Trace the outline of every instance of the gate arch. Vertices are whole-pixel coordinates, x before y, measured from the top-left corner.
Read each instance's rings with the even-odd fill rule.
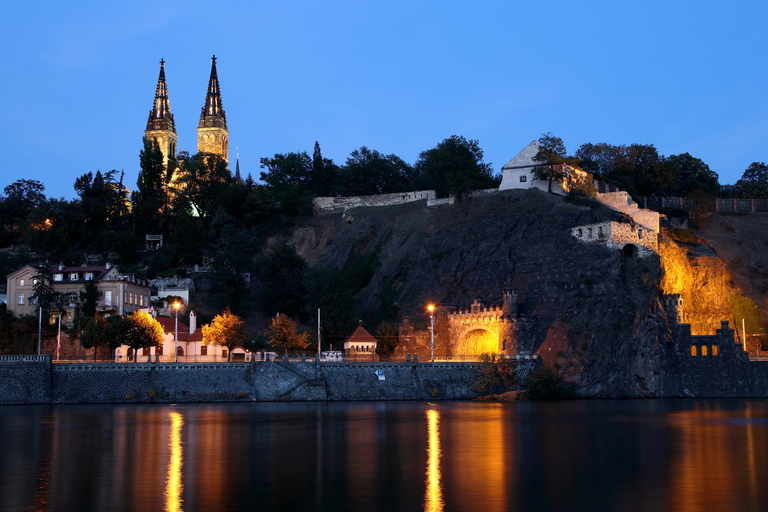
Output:
[[[460,339],[457,348],[457,354],[473,356],[477,356],[483,353],[496,353],[500,351],[499,346],[499,336],[488,330],[478,327],[466,331]]]

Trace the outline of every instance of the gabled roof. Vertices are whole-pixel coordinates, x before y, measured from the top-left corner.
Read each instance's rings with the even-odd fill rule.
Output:
[[[183,342],[202,342],[202,328],[197,329],[194,333],[190,334],[188,326],[179,321],[178,324],[178,341]],[[176,321],[175,316],[174,318],[164,317],[157,317],[156,319],[162,326],[166,334],[173,336],[175,335]]]
[[[379,341],[362,327],[362,321],[359,326],[350,337],[345,340],[344,344],[351,343],[376,343]]]
[[[533,141],[502,167],[502,170],[507,169],[533,167],[539,164],[532,159],[538,152],[541,144],[537,141]]]

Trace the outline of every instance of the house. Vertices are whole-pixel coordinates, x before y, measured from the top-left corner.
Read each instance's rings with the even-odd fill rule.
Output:
[[[176,317],[157,316],[157,310],[153,307],[141,310],[151,315],[160,323],[164,331],[164,341],[160,347],[141,348],[136,358],[138,362],[146,362],[150,357],[152,361],[170,362],[219,362],[228,360],[228,351],[227,347],[203,344],[202,328],[197,327],[195,311],[190,311],[189,320],[189,326],[180,319],[177,324]],[[126,346],[120,346],[115,353],[115,361],[120,362],[133,360],[133,351]],[[250,351],[238,346],[233,348],[230,361],[243,361],[250,360]]]
[[[42,269],[50,276],[52,287],[59,297],[55,313],[62,312],[64,322],[68,325],[72,325],[73,321],[81,315],[81,305],[80,292],[84,291],[86,282],[94,281],[100,294],[97,303],[97,313],[106,317],[113,315],[123,315],[149,306],[150,290],[148,283],[144,278],[134,274],[121,274],[117,268],[108,263],[104,265],[65,266],[61,264],[54,266],[46,266]],[[28,264],[7,275],[8,310],[18,317],[36,313],[36,306],[28,300],[34,294],[35,279],[41,268]]]
[[[528,189],[535,188],[547,192],[550,185],[549,180],[540,180],[535,178],[534,168],[542,164],[533,160],[542,145],[538,141],[533,141],[502,167],[502,181],[498,190],[517,189]],[[551,189],[554,194],[565,195],[569,192],[569,183],[575,178],[592,180],[591,174],[576,167],[565,164],[567,178],[561,183],[551,183]]]
[[[344,341],[344,349],[345,355],[368,354],[375,354],[377,343],[377,339],[375,338],[363,328],[362,321],[359,321],[359,326],[351,336]]]

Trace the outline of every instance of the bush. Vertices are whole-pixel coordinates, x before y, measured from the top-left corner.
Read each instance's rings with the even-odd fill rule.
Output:
[[[535,400],[553,400],[573,398],[576,394],[572,384],[564,381],[562,377],[556,369],[550,365],[544,364],[534,372],[530,373],[523,383],[523,391],[525,398]]]
[[[478,376],[473,386],[481,393],[488,395],[495,393],[501,393],[512,389],[517,383],[516,369],[513,363],[507,360],[500,360],[498,363],[494,362],[495,354],[482,353],[479,358],[478,369]]]

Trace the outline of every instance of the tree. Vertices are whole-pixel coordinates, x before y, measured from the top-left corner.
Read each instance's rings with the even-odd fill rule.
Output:
[[[298,153],[277,154],[272,158],[260,158],[261,167],[267,171],[260,173],[261,180],[267,185],[276,200],[280,202],[281,210],[285,215],[292,216],[311,213],[311,209],[313,162],[306,152]]]
[[[33,292],[28,299],[30,304],[37,304],[39,309],[41,307],[50,308],[57,300],[59,295],[52,286],[52,280],[50,271],[44,265],[40,265],[37,272],[33,278]]]
[[[676,185],[673,191],[676,195],[687,197],[697,190],[701,190],[709,197],[714,197],[718,194],[720,187],[718,180],[718,175],[713,171],[701,160],[692,156],[688,153],[684,153],[679,155],[671,155],[665,159],[664,164],[668,171],[676,176]]]
[[[228,348],[228,361],[231,360],[231,353],[234,346],[242,346],[246,339],[245,333],[243,332],[244,322],[240,317],[231,313],[228,305],[221,314],[214,317],[213,322],[202,327],[203,341],[204,345],[214,345],[223,346]]]
[[[376,338],[378,341],[376,351],[379,355],[390,355],[398,345],[398,339],[397,334],[390,324],[386,322],[382,322],[376,329]]]
[[[567,156],[565,147],[561,138],[555,136],[550,132],[542,135],[539,140],[540,146],[538,151],[533,160],[541,163],[532,169],[535,179],[549,181],[548,192],[552,194],[552,183],[563,183],[569,175],[568,166],[577,164],[578,159]]]
[[[163,154],[156,140],[143,138],[143,148],[139,155],[141,169],[137,181],[137,190],[132,196],[136,218],[145,226],[150,229],[157,224],[159,212],[166,210],[168,201],[165,174],[165,167],[163,163]]]
[[[768,165],[761,162],[753,162],[744,172],[740,180],[736,182],[733,193],[735,197],[752,198],[768,198]]]
[[[460,198],[474,190],[497,187],[499,183],[499,177],[493,175],[490,163],[483,162],[483,152],[477,140],[468,140],[461,136],[453,135],[439,143],[436,147],[421,153],[415,165],[415,174],[427,185],[435,189],[440,195],[453,194]]]
[[[107,320],[99,317],[95,317],[86,321],[80,334],[78,339],[81,346],[87,350],[94,347],[94,361],[96,357],[96,350],[101,347],[111,346],[115,339],[110,331],[111,325]],[[111,348],[115,348],[120,345],[116,345]]]
[[[164,340],[164,331],[159,322],[148,313],[136,311],[126,316],[111,317],[110,322],[109,335],[112,340],[112,346],[116,347],[124,345],[134,350],[134,360],[135,362],[138,348],[157,347],[161,346]]]
[[[574,397],[575,392],[572,384],[565,381],[557,370],[552,365],[544,364],[535,371],[531,372],[523,382],[524,394],[526,398],[537,400],[565,399]]]
[[[477,364],[478,376],[474,384],[475,389],[486,395],[510,390],[517,384],[518,380],[514,364],[509,360],[504,359],[497,362],[494,361],[494,355],[487,353],[482,353]]]
[[[338,181],[339,168],[331,159],[323,158],[319,144],[316,140],[313,152],[312,163],[312,170],[310,176],[311,187],[314,197],[320,197],[341,194]]]
[[[40,181],[20,179],[4,188],[5,198],[0,200],[0,246],[11,246],[20,233],[23,223],[30,213],[45,202],[44,187]]]
[[[291,315],[297,315],[301,313],[306,295],[306,261],[296,253],[294,247],[282,241],[272,247],[269,253],[261,259],[260,281],[262,285],[261,300],[261,309],[268,314],[272,315],[281,312]]]
[[[83,315],[88,318],[93,318],[96,314],[97,302],[102,292],[99,290],[95,281],[93,280],[87,280],[82,291],[79,292],[79,296],[81,301],[81,311]]]
[[[229,184],[234,181],[227,167],[227,163],[219,154],[199,153],[191,156],[185,152],[180,152],[178,159],[177,170],[171,183],[175,211],[179,213],[183,212],[201,218],[206,225],[221,205],[227,203],[229,192]]]
[[[370,150],[365,145],[358,150],[354,150],[347,159],[346,164],[341,171],[341,177],[344,183],[345,189],[341,194],[350,196],[361,195],[371,195],[400,192],[407,189],[406,178],[412,171],[409,165],[394,154],[384,155],[375,150]]]
[[[278,313],[272,320],[270,328],[266,332],[270,345],[276,348],[283,347],[286,355],[291,348],[304,349],[309,345],[307,332],[297,334],[297,324],[287,316]]]

